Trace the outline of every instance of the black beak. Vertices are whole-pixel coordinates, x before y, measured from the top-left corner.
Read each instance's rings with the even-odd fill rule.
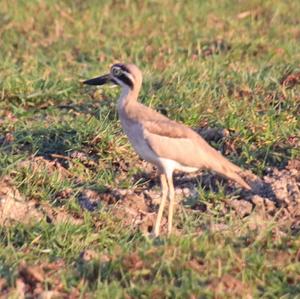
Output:
[[[111,78],[110,74],[107,74],[105,75],[91,79],[83,81],[82,83],[84,84],[91,85],[103,85],[111,82],[116,84],[115,80],[112,78]]]

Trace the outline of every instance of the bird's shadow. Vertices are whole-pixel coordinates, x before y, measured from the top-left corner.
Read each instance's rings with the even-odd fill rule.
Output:
[[[177,172],[174,175],[174,184],[175,188],[184,189],[182,188],[194,189],[196,185],[203,190],[218,193],[221,187],[225,195],[230,195],[234,194],[237,198],[249,200],[254,195],[258,195],[272,200],[276,200],[276,196],[272,189],[270,184],[266,183],[262,180],[256,181],[252,181],[252,185],[254,186],[251,191],[245,190],[238,187],[238,186],[228,182],[228,180],[217,174],[209,172],[201,172],[191,175],[183,173]],[[139,182],[143,185],[145,189],[151,189],[156,186],[160,186],[160,181],[155,171],[149,172],[151,173],[142,171],[134,176],[134,180]]]

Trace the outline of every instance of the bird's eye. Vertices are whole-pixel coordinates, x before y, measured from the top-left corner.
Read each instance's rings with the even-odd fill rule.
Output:
[[[114,76],[118,76],[121,75],[121,70],[118,68],[113,68],[113,70],[112,71]]]

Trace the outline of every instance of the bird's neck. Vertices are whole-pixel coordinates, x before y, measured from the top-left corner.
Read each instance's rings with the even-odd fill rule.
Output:
[[[126,107],[127,106],[136,103],[137,101],[138,96],[139,92],[139,88],[135,88],[131,89],[130,87],[124,86],[123,86],[121,90],[121,93],[119,97],[118,104],[118,111],[124,110]]]

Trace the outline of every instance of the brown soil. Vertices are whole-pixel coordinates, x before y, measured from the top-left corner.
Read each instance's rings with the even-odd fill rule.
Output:
[[[238,217],[243,218],[254,213],[261,215],[265,219],[270,219],[276,216],[280,224],[287,226],[294,230],[300,230],[300,160],[291,160],[284,169],[270,168],[265,176],[258,182],[254,193],[241,190],[238,194],[239,199],[228,200],[223,202],[223,214],[228,213],[231,209]],[[147,234],[153,227],[160,198],[160,189],[157,178],[154,185],[151,180],[145,185],[134,190],[111,190],[109,189],[102,193],[91,190],[86,190],[80,195],[78,199],[83,208],[92,211],[102,204],[107,205],[113,214],[122,221],[125,226],[129,226],[134,229],[138,229]],[[202,213],[207,212],[207,204],[200,201],[195,186],[200,183],[204,187],[216,191],[220,182],[216,176],[211,174],[202,174],[200,177],[199,174],[178,174],[175,176],[176,196],[176,202],[184,201],[186,203],[190,201],[192,203],[188,207],[193,210]],[[224,181],[225,191],[228,194],[236,193],[236,188],[230,181]],[[163,219],[162,228],[163,232],[166,228],[166,219]],[[151,173],[150,177],[154,177]]]
[[[212,174],[175,174],[176,198],[177,202],[184,200],[188,208],[201,213],[209,213],[208,203],[202,202],[197,193],[195,186],[201,184],[204,188],[216,191],[222,183],[226,194],[236,194],[235,199],[222,202],[223,206],[222,210],[224,214],[231,210],[235,212],[238,217],[243,218],[255,212],[261,214],[266,218],[277,217],[278,221],[296,231],[300,231],[300,160],[291,160],[284,169],[269,168],[267,173],[255,187],[255,193],[241,191],[237,195],[237,190],[231,181],[225,181]],[[77,197],[78,201],[82,208],[92,212],[104,206],[110,210],[126,226],[148,233],[153,227],[160,198],[160,189],[159,182],[152,167],[146,165],[149,180],[142,186],[134,190],[108,189],[103,192],[87,189],[83,190]],[[79,225],[83,220],[68,213],[63,207],[57,208],[29,199],[24,199],[8,177],[4,177],[0,182],[0,225],[6,225],[17,222],[28,223],[35,222],[45,219],[50,222],[56,223],[69,221]],[[50,171],[59,171],[63,177],[71,178],[69,173],[57,162],[38,157],[21,163],[20,167],[29,167],[33,170],[46,167]],[[72,194],[72,190],[63,190],[56,195],[61,202]],[[162,231],[165,231],[166,219],[163,218]]]

